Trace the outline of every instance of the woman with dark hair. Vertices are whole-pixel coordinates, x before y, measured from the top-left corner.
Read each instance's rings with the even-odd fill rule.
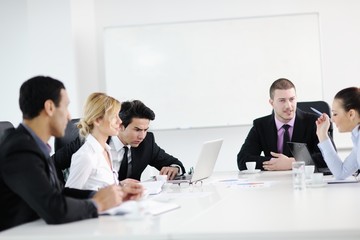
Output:
[[[319,147],[326,162],[333,175],[338,179],[343,179],[349,177],[355,172],[360,169],[360,88],[356,87],[349,87],[340,91],[335,95],[332,106],[332,115],[331,120],[336,126],[340,132],[351,132],[353,147],[351,152],[347,158],[343,161],[341,160],[333,146],[327,133],[330,125],[330,120],[329,116],[323,113],[316,122],[317,128],[317,134],[319,141],[318,147]]]

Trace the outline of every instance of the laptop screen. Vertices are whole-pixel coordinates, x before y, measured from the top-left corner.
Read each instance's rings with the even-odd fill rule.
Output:
[[[191,179],[191,182],[195,182],[209,177],[212,173],[222,145],[223,139],[217,139],[219,140],[208,141],[203,144],[201,151],[194,169],[194,172]]]
[[[204,142],[201,149],[200,154],[196,162],[196,164],[192,175],[182,176],[169,181],[168,182],[176,183],[187,182],[195,182],[210,177],[213,172],[215,165],[217,159],[223,142],[223,139],[219,139],[215,140],[209,141]]]

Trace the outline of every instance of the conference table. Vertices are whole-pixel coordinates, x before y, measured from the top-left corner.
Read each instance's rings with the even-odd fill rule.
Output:
[[[187,239],[308,239],[360,239],[360,183],[327,184],[316,187],[308,187],[303,190],[292,189],[292,171],[279,171],[271,172],[263,171],[253,174],[247,174],[237,171],[232,172],[216,172],[209,178],[200,183],[190,185],[186,183],[181,185],[167,183],[160,194],[149,196],[152,200],[164,203],[176,203],[179,208],[155,216],[147,214],[124,215],[105,216],[71,223],[56,225],[47,225],[42,219],[16,227],[0,233],[0,239],[12,240],[17,239],[75,239],[79,240],[84,239]]]

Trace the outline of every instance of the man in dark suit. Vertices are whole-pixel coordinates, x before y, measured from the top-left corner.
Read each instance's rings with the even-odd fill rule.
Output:
[[[246,162],[256,161],[256,168],[264,170],[290,170],[292,166],[292,162],[295,161],[286,144],[286,141],[299,142],[306,143],[313,158],[316,168],[325,168],[327,167],[317,146],[318,142],[316,134],[316,127],[315,122],[318,117],[313,114],[304,112],[296,108],[297,102],[295,85],[289,80],[284,78],[280,78],[273,83],[270,88],[270,98],[269,102],[273,108],[273,114],[253,120],[253,125],[240,151],[237,156],[237,161],[239,170],[246,170]],[[288,134],[287,140],[284,140],[285,135]]]
[[[0,223],[0,231],[41,218],[50,224],[59,224],[84,219],[97,217],[99,212],[118,205],[126,198],[130,196],[119,186],[110,186],[95,192],[70,189],[64,191],[57,178],[54,165],[50,158],[50,148],[47,142],[51,136],[59,137],[64,135],[65,128],[70,117],[68,110],[69,99],[63,83],[50,77],[37,76],[26,81],[21,85],[19,102],[23,117],[23,121],[17,128],[7,132],[0,147],[0,210],[1,214]]]
[[[125,183],[131,179],[140,180],[143,170],[149,165],[158,169],[161,174],[168,175],[168,179],[174,179],[177,175],[181,175],[185,173],[185,169],[181,161],[167,153],[156,144],[153,133],[148,132],[150,121],[155,119],[155,115],[152,110],[139,100],[127,101],[122,103],[119,115],[122,121],[118,136],[111,137],[108,142],[111,147],[111,151],[113,160],[113,166],[115,170],[119,170],[119,180]],[[77,138],[69,144],[58,150],[53,157],[55,161],[57,168],[63,170],[70,167],[72,154],[78,150],[82,144],[81,140]],[[124,152],[127,151],[127,164],[124,168]],[[128,151],[123,147],[127,145]]]

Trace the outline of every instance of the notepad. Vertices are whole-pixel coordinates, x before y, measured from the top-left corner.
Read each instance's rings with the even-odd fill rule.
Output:
[[[164,213],[180,208],[180,205],[170,202],[163,202],[151,200],[146,200],[145,202],[144,200],[142,205],[144,209],[145,213],[148,213],[155,216],[156,215],[158,215]]]

